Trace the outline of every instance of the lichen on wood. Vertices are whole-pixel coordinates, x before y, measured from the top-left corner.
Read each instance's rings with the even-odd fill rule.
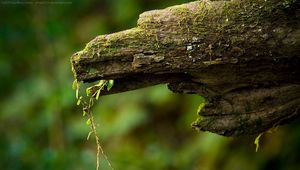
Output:
[[[196,121],[193,126],[200,130],[205,130],[228,136],[259,133],[299,116],[300,81],[299,60],[300,48],[300,5],[298,0],[274,0],[270,1],[260,0],[246,0],[216,1],[202,0],[158,10],[142,13],[137,23],[137,27],[116,33],[98,36],[93,40],[81,51],[72,55],[72,65],[75,77],[78,81],[91,82],[101,79],[115,79],[114,87],[108,94],[132,90],[157,84],[166,83],[171,91],[183,93],[195,93],[206,97],[207,103],[202,112],[200,121]]]

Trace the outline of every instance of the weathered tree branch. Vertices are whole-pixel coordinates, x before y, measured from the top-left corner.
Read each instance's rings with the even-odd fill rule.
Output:
[[[300,101],[300,57],[300,4],[298,0],[252,0],[214,1],[202,0],[160,10],[149,11],[141,14],[136,28],[112,34],[99,36],[86,45],[84,50],[72,55],[72,64],[74,73],[77,80],[85,82],[90,82],[102,79],[115,79],[115,85],[109,93],[116,93],[167,82],[170,89],[175,92],[186,93],[196,93],[206,97],[207,103],[203,111],[199,113],[200,117],[193,125],[196,129],[214,132],[222,135],[229,136],[258,133],[293,119],[299,115]]]

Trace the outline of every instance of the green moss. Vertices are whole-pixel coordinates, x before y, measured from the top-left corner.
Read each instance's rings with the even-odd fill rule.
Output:
[[[199,123],[203,121],[207,119],[203,116],[199,115],[197,119],[193,124],[201,124]]]

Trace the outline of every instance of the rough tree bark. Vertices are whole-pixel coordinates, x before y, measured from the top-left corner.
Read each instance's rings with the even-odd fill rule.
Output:
[[[299,115],[300,101],[300,64],[300,5],[298,0],[251,0],[215,1],[201,0],[160,10],[149,11],[141,14],[136,27],[122,32],[99,36],[87,44],[84,50],[74,54],[71,59],[75,77],[78,81],[91,82],[101,79],[115,79],[115,85],[109,93],[117,93],[162,83],[167,83],[170,90],[181,93],[200,94],[206,98],[206,106],[199,114],[199,119],[192,126],[200,130],[209,131],[227,136],[235,136],[245,134],[253,134],[265,131],[273,127],[287,122],[294,119]]]

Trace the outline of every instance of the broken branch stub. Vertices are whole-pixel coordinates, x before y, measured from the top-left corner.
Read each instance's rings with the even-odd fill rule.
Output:
[[[105,94],[117,93],[168,82],[169,89],[175,92],[186,93],[195,93],[206,97],[207,103],[199,118],[193,125],[196,129],[214,132],[226,136],[232,136],[258,133],[298,117],[300,101],[299,55],[300,51],[300,14],[299,1],[291,0],[284,1],[278,0],[269,1],[259,0],[211,1],[197,1],[160,10],[149,11],[140,15],[137,27],[117,33],[99,36],[87,44],[86,48],[72,56],[72,66],[75,77],[78,81],[91,82],[101,79],[115,79],[115,84],[113,89]]]

